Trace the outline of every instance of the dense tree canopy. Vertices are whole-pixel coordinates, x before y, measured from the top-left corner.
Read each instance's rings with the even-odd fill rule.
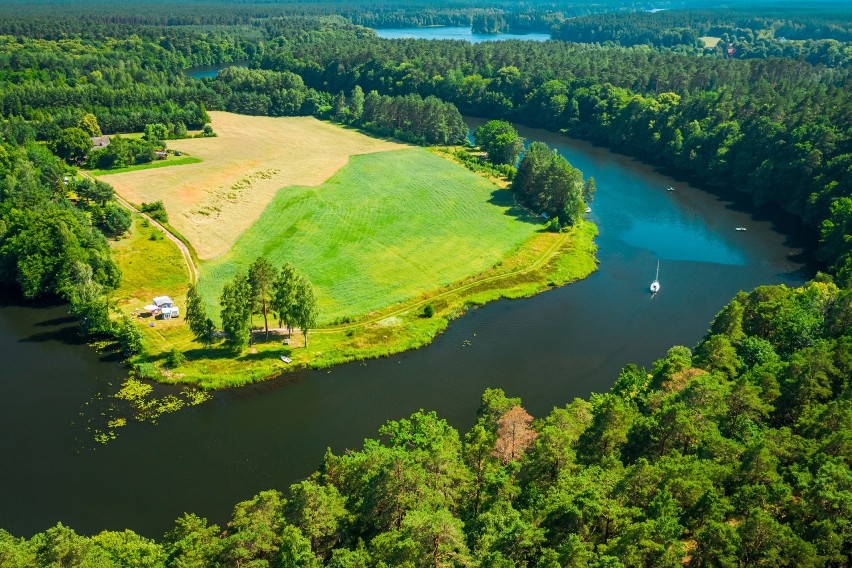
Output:
[[[0,557],[10,566],[47,566],[59,553],[89,560],[104,558],[119,566],[257,565],[272,566],[441,566],[708,565],[844,566],[852,546],[852,445],[850,441],[852,354],[852,296],[830,283],[818,281],[796,289],[770,285],[739,295],[716,316],[705,339],[693,350],[675,346],[648,371],[632,365],[625,368],[611,392],[574,401],[539,418],[530,417],[519,400],[494,389],[484,392],[476,423],[463,435],[433,412],[418,411],[408,418],[388,422],[359,450],[325,456],[316,473],[282,493],[267,490],[236,506],[225,532],[190,513],[179,519],[160,544],[128,532],[83,537],[60,525],[25,541],[0,530]]]

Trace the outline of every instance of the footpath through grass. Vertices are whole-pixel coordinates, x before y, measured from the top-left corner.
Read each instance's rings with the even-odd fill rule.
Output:
[[[421,148],[352,156],[350,163],[319,187],[291,187],[281,190],[256,223],[239,238],[230,252],[201,266],[200,291],[213,312],[223,284],[261,255],[278,267],[286,260],[308,276],[317,291],[323,325],[343,318],[352,318],[402,302],[484,270],[505,257],[533,235],[541,226],[524,210],[515,206],[511,194],[477,175]]]

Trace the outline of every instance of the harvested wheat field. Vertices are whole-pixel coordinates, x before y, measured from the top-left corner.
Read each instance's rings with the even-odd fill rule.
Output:
[[[99,178],[113,186],[118,194],[134,204],[162,200],[169,215],[171,224],[191,242],[200,260],[213,259],[228,251],[242,233],[255,223],[279,190],[288,186],[319,186],[349,162],[350,156],[406,148],[403,144],[373,138],[309,117],[255,117],[222,112],[209,112],[217,137],[168,141],[169,148],[181,151],[201,159],[201,163],[107,175]]]

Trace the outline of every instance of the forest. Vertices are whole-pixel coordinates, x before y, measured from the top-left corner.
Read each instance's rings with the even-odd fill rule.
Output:
[[[0,530],[0,565],[7,567],[42,566],[274,566],[286,567],[451,566],[847,566],[852,552],[852,438],[849,431],[852,418],[852,294],[821,278],[802,288],[764,287],[739,295],[716,316],[705,339],[694,350],[676,345],[649,370],[630,365],[623,369],[610,392],[576,400],[541,417],[529,416],[521,401],[493,388],[484,393],[474,426],[462,434],[433,412],[421,411],[383,425],[377,438],[365,440],[362,449],[338,455],[328,451],[315,473],[283,493],[267,490],[235,506],[227,525],[219,526],[188,512],[158,542],[129,531],[105,531],[88,538],[61,524],[25,540]]]
[[[806,7],[800,10],[777,8],[757,12],[743,8],[739,9],[691,10],[668,10],[652,13],[633,12],[601,13],[564,20],[553,27],[553,38],[580,43],[604,43],[623,46],[646,45],[662,48],[674,48],[678,51],[716,57],[746,59],[774,57],[788,57],[833,67],[847,67],[852,56],[852,28],[847,15],[840,13],[810,13]],[[705,45],[704,38],[716,39],[715,45]]]
[[[714,192],[741,192],[757,206],[773,206],[794,214],[812,232],[824,271],[802,288],[768,286],[739,294],[711,321],[707,335],[694,349],[677,345],[650,368],[624,367],[611,390],[532,418],[519,401],[497,390],[485,391],[475,426],[461,433],[427,409],[387,424],[359,450],[326,455],[314,474],[284,494],[268,490],[236,506],[227,525],[218,526],[188,512],[157,542],[129,531],[83,536],[60,524],[25,540],[0,529],[0,566],[710,566],[848,566],[852,557],[852,291],[852,83],[849,64],[849,13],[830,3],[825,11],[741,12],[614,13],[616,5],[585,4],[583,18],[559,19],[551,2],[532,2],[524,14],[502,2],[447,2],[424,9],[419,2],[192,3],[187,0],[140,11],[128,5],[8,2],[0,8],[0,283],[31,297],[62,298],[87,335],[115,337],[126,355],[139,346],[131,324],[110,318],[108,294],[121,280],[106,240],[129,225],[106,184],[72,179],[80,156],[63,151],[70,134],[95,122],[104,133],[140,132],[151,124],[200,130],[213,109],[274,116],[312,115],[422,144],[457,144],[467,139],[462,113],[541,127],[584,138],[667,169]],[[578,213],[580,187],[574,170],[537,145],[519,165],[513,188],[521,198],[540,206],[560,195],[551,212],[567,223]],[[553,27],[557,41],[469,43],[381,39],[361,25],[479,24],[493,31],[519,28]],[[195,80],[183,72],[191,66],[243,61],[212,79]],[[550,172],[572,192],[546,193],[540,172]],[[721,37],[725,51],[697,44],[702,34]]]

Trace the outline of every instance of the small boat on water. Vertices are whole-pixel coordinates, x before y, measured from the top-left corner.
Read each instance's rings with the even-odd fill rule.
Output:
[[[592,212],[592,208],[587,206],[585,209],[585,213],[588,214]]]
[[[649,288],[651,293],[656,293],[660,290],[659,275],[659,261],[658,259],[656,274],[654,281],[651,284]]]
[[[671,186],[670,185],[667,189],[667,191],[675,191],[675,188]]]
[[[736,227],[736,230],[739,231],[747,231],[747,228],[745,227]]]

